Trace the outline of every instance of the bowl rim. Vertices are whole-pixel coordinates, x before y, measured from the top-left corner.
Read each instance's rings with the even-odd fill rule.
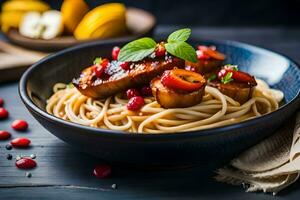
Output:
[[[288,107],[292,106],[292,104],[300,104],[300,88],[295,97],[288,102],[283,105],[276,110],[270,113],[248,120],[234,124],[211,128],[207,129],[190,131],[179,132],[161,133],[149,133],[145,134],[137,133],[135,134],[123,131],[104,129],[91,127],[68,121],[62,119],[54,116],[39,108],[31,99],[27,93],[26,86],[27,88],[27,82],[30,75],[35,69],[47,61],[63,55],[70,52],[86,48],[92,46],[103,45],[103,42],[96,41],[78,45],[59,51],[44,58],[34,64],[25,71],[22,76],[19,82],[18,91],[22,101],[28,109],[43,118],[67,127],[70,127],[85,130],[89,134],[93,134],[97,136],[110,137],[124,137],[132,139],[154,138],[161,139],[170,139],[174,137],[187,138],[214,136],[233,130],[250,127],[255,124],[259,122],[267,122],[274,116],[278,113],[284,112]],[[200,39],[191,38],[192,42],[198,41],[210,43],[214,43],[224,45],[231,45],[242,48],[250,50],[261,51],[268,54],[272,54],[279,56],[287,61],[291,64],[294,64],[300,71],[300,65],[292,59],[285,55],[280,53],[257,46],[236,41],[230,40],[206,39],[203,38],[199,40]]]

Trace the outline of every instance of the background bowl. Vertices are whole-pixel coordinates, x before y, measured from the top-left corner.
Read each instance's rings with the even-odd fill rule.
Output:
[[[40,123],[53,134],[82,151],[89,153],[111,162],[144,165],[175,165],[189,164],[229,158],[259,141],[269,135],[299,108],[300,100],[299,90],[300,86],[300,71],[297,65],[289,59],[276,53],[264,49],[241,43],[229,41],[191,41],[195,44],[215,45],[217,49],[228,56],[227,63],[238,64],[239,68],[267,81],[273,87],[282,90],[285,95],[285,103],[276,111],[258,118],[232,125],[211,129],[181,133],[163,134],[134,134],[93,128],[62,120],[46,113],[45,108],[46,101],[51,95],[53,85],[58,82],[69,83],[85,67],[90,65],[96,56],[109,57],[111,50],[115,44],[122,47],[123,43],[102,44],[98,42],[85,44],[62,51],[46,58],[37,63],[25,72],[20,82],[19,89],[20,95],[27,108]]]
[[[156,20],[154,16],[150,13],[144,10],[136,8],[129,7],[126,11],[127,26],[130,33],[126,35],[115,38],[105,39],[80,40],[76,40],[73,36],[62,36],[52,39],[48,40],[38,39],[34,39],[22,36],[17,29],[11,29],[6,35],[5,33],[6,38],[11,42],[15,44],[29,49],[48,52],[51,51],[55,51],[59,50],[76,45],[92,41],[102,41],[103,43],[118,42],[128,42],[134,39],[144,36],[151,36],[156,24]]]

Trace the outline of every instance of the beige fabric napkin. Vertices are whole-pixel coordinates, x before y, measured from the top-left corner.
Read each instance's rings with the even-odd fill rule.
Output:
[[[217,170],[217,176],[215,177],[217,181],[224,182],[235,185],[243,185],[247,192],[255,192],[260,191],[273,193],[273,195],[292,184],[298,179],[300,172],[300,110],[296,115],[296,120],[291,120],[280,129],[273,135],[242,153],[238,157],[234,159],[226,166]]]

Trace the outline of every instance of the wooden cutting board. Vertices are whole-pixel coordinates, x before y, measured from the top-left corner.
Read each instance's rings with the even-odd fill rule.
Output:
[[[21,76],[24,71],[30,66],[39,60],[43,58],[48,55],[48,54],[40,52],[28,50],[11,44],[2,40],[0,40],[0,83],[10,81],[18,80]]]

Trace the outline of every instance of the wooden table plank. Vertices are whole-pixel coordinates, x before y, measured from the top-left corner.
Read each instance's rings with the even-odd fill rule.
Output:
[[[215,163],[208,163],[206,165],[183,169],[159,170],[130,169],[120,166],[114,166],[113,178],[101,180],[96,178],[92,175],[92,170],[96,163],[101,163],[101,160],[79,152],[50,134],[33,119],[19,99],[17,89],[17,83],[0,84],[0,97],[4,98],[6,102],[5,106],[10,112],[10,117],[8,120],[0,121],[0,129],[7,129],[12,132],[14,138],[22,136],[29,137],[32,141],[32,147],[27,150],[14,149],[10,151],[5,150],[6,142],[0,141],[0,199],[13,199],[17,198],[28,199],[60,199],[62,196],[65,199],[142,199],[197,199],[201,198],[210,199],[243,199],[273,199],[272,195],[245,193],[241,187],[236,187],[215,182],[212,178],[213,174],[213,170],[217,167]],[[300,29],[288,30],[281,28],[247,29],[218,28],[200,28],[193,31],[193,36],[201,38],[223,39],[238,40],[270,48],[288,55],[300,62],[300,57],[299,53],[300,43],[299,37],[300,33]],[[16,169],[14,165],[14,161],[10,161],[5,158],[7,153],[13,154],[14,159],[16,155],[28,155],[32,153],[36,153],[37,159],[38,167],[30,172],[34,175],[30,178],[25,177],[25,171]],[[30,125],[29,131],[25,133],[19,133],[11,130],[10,123],[15,119],[26,119]],[[298,199],[300,194],[299,183],[295,183],[292,187],[280,194],[280,199]],[[156,33],[157,36],[164,36],[175,28],[171,27],[159,27]],[[118,189],[114,190],[110,186],[115,183],[118,185]]]

